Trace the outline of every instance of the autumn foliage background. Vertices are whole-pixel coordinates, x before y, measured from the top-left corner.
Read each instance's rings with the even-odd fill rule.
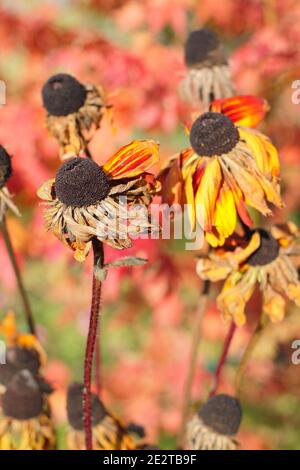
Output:
[[[66,425],[65,390],[71,379],[81,380],[90,291],[91,264],[77,265],[72,256],[55,237],[45,232],[36,190],[47,179],[53,176],[60,163],[57,143],[47,134],[40,94],[41,86],[51,74],[62,71],[73,74],[81,81],[102,84],[114,109],[113,130],[107,117],[90,145],[95,161],[102,162],[120,146],[137,137],[153,138],[161,143],[161,158],[163,162],[189,144],[183,125],[189,114],[178,97],[178,85],[184,76],[183,45],[188,32],[205,24],[216,30],[226,44],[230,54],[233,77],[239,93],[252,94],[265,97],[272,107],[261,127],[271,138],[280,151],[285,209],[275,214],[273,221],[285,221],[288,217],[299,225],[300,186],[299,105],[292,104],[292,82],[300,77],[300,3],[296,0],[110,0],[40,2],[39,1],[0,2],[0,78],[7,86],[6,104],[0,108],[0,141],[13,156],[14,175],[9,186],[23,215],[21,219],[10,217],[8,223],[34,308],[40,337],[49,357],[45,375],[56,389],[51,398],[55,419],[60,429],[59,448],[65,447],[63,431]],[[149,240],[138,242],[123,255],[133,254],[150,259],[146,267],[110,269],[104,288],[102,323],[103,401],[127,422],[133,421],[145,426],[149,441],[158,443],[163,448],[174,448],[178,428],[198,296],[201,284],[195,273],[195,252],[185,251],[182,242]],[[245,449],[300,449],[300,367],[291,363],[291,341],[300,338],[300,317],[296,307],[290,307],[286,321],[268,328],[248,369],[242,400],[244,415],[240,438]],[[207,396],[213,371],[228,327],[222,320],[214,302],[218,287],[213,288],[203,326],[202,339],[193,391],[194,404],[200,404]],[[249,305],[247,326],[239,330],[234,339],[220,389],[230,394],[236,366],[253,329],[259,310],[260,300],[257,295]],[[13,274],[3,243],[0,239],[0,316],[10,309],[17,311],[20,327],[23,321]],[[109,261],[121,255],[106,247],[106,257]]]

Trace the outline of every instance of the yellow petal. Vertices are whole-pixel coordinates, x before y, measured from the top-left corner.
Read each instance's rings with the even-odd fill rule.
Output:
[[[216,232],[205,232],[205,238],[209,245],[214,248],[224,245],[225,241],[225,239],[223,236]]]
[[[211,157],[206,164],[205,170],[202,177],[196,194],[195,201],[198,223],[207,231],[212,231],[216,202],[222,181],[222,174],[220,165],[217,158]]]
[[[237,265],[243,263],[259,248],[261,240],[260,236],[258,232],[255,232],[252,236],[250,241],[247,246],[243,249],[236,249],[234,253],[231,257]]]
[[[159,161],[159,144],[151,140],[136,140],[121,148],[114,156],[109,159],[103,167],[104,171],[110,176],[117,179],[120,178],[129,178],[137,176],[147,171],[148,170]]]
[[[221,237],[225,238],[225,239],[233,233],[235,229],[237,220],[236,215],[236,210],[235,203],[233,195],[228,186],[226,182],[224,182],[220,191],[216,204],[215,217],[214,224],[217,230]]]

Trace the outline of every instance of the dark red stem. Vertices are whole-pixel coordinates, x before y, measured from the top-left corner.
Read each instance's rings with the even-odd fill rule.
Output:
[[[234,334],[236,330],[236,326],[234,322],[235,321],[232,321],[226,337],[225,340],[223,347],[222,353],[220,357],[215,371],[214,376],[213,386],[209,396],[211,397],[215,395],[218,389],[220,383],[222,371],[227,359],[228,354]]]
[[[101,354],[100,343],[99,334],[96,339],[95,354],[95,368],[94,372],[95,380],[97,395],[100,396],[101,390],[101,372],[100,374],[101,368]]]
[[[102,282],[96,278],[94,268],[93,273],[92,294],[90,316],[88,335],[86,347],[84,367],[84,384],[83,403],[86,450],[93,450],[92,437],[91,396],[91,386],[92,378],[93,360],[98,331],[98,324],[100,308]],[[103,267],[104,260],[103,244],[96,239],[93,239],[94,267]]]

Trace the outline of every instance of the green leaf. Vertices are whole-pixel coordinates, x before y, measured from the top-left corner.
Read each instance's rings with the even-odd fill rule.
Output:
[[[94,269],[94,274],[97,280],[101,281],[102,282],[106,279],[108,271],[108,270],[105,266],[101,268],[97,266]]]

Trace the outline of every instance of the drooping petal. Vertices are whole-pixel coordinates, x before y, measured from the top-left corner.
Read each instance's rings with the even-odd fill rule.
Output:
[[[159,158],[159,144],[151,140],[136,140],[123,147],[112,157],[107,161],[103,167],[104,171],[110,176],[115,179],[122,178],[132,178],[145,172],[158,162]]]
[[[251,161],[247,162],[247,166],[245,166],[241,160],[234,155],[226,156],[226,161],[232,175],[240,189],[244,197],[246,204],[260,211],[263,215],[267,216],[272,214],[271,210],[268,207],[266,202],[264,190],[261,185],[259,180],[255,172],[255,167],[251,167]]]
[[[158,179],[162,183],[161,190],[162,202],[170,205],[182,202],[183,180],[179,164],[179,159],[178,157],[171,160],[167,168],[163,169],[159,175]]]
[[[187,204],[188,215],[192,232],[195,228],[196,222],[195,201],[195,198],[193,182],[193,177],[195,169],[197,166],[197,161],[196,161],[184,170],[184,182],[186,202]]]
[[[285,301],[282,295],[277,292],[267,283],[263,291],[263,310],[270,318],[272,322],[279,322],[283,320],[285,313]]]
[[[300,283],[296,283],[298,284],[290,284],[288,287],[288,297],[295,302],[297,306],[300,306]]]
[[[55,178],[52,178],[41,185],[37,192],[38,197],[43,200],[50,201],[54,200],[53,193],[53,187],[55,182]]]
[[[230,273],[232,269],[230,265],[226,259],[216,256],[211,255],[209,258],[200,258],[196,265],[196,271],[200,278],[204,280],[209,280],[215,282],[226,279],[226,278]]]
[[[213,226],[214,214],[216,202],[222,182],[222,174],[219,162],[217,158],[212,157],[207,160],[206,166],[195,197],[195,205],[197,213],[197,219],[200,225],[204,227],[204,230],[211,231]]]
[[[241,326],[246,322],[245,311],[245,307],[254,292],[256,280],[256,273],[255,269],[250,269],[245,275],[239,272],[235,272],[229,276],[225,282],[221,293],[217,299],[217,303],[218,307],[221,311],[226,319],[233,319],[237,326]]]
[[[247,145],[261,172],[271,180],[277,180],[280,172],[280,165],[277,150],[273,145],[268,137],[261,133],[255,130],[239,127],[240,138],[245,141]]]
[[[225,181],[220,190],[219,195],[217,199],[216,204],[214,223],[216,229],[220,235],[226,239],[229,236],[234,232],[236,225],[237,221],[235,203],[233,195],[229,187]]]
[[[213,228],[213,231],[209,232],[205,232],[205,238],[207,242],[210,246],[214,248],[224,245],[225,241],[225,237],[217,232],[217,230]]]
[[[269,106],[266,100],[255,96],[243,95],[216,100],[213,101],[210,106],[210,111],[222,113],[229,117],[236,125],[248,127],[252,128],[257,126],[264,118],[266,113],[269,109]]]
[[[231,256],[234,261],[237,265],[241,264],[247,261],[248,258],[259,248],[261,239],[259,232],[255,232],[252,236],[249,243],[248,244],[244,249],[240,250],[241,249],[236,249],[233,255]]]
[[[247,210],[245,203],[243,194],[233,176],[228,169],[226,163],[221,160],[222,171],[228,186],[230,189],[234,199],[237,212],[243,223],[249,227],[253,226],[252,225],[252,220]]]

